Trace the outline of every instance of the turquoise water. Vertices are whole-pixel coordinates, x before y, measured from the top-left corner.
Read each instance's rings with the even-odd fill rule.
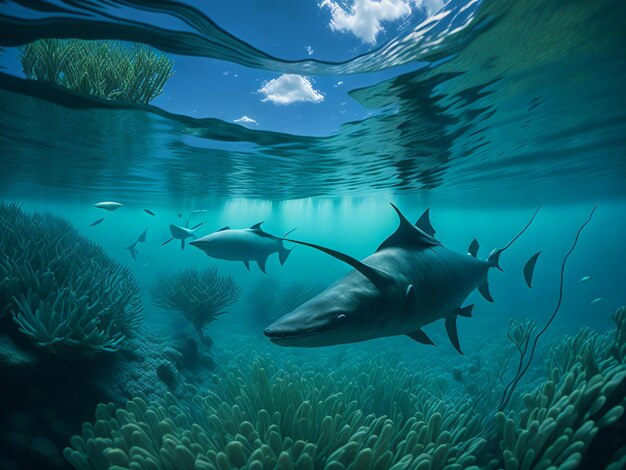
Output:
[[[19,0],[0,6],[0,194],[3,199],[0,244],[0,399],[0,468],[355,468],[507,468],[625,468],[626,316],[623,309],[626,278],[626,93],[624,2],[509,1],[451,2],[434,18],[407,24],[385,43],[347,60],[287,60],[249,44],[188,3],[135,1],[80,5],[62,1],[33,3]],[[428,208],[437,239],[446,247],[464,255],[474,237],[480,242],[479,260],[510,242],[542,206],[530,228],[501,256],[502,273],[493,268],[488,275],[493,304],[474,289],[462,305],[475,304],[473,317],[456,320],[463,355],[454,350],[442,317],[423,328],[437,347],[417,343],[403,334],[320,348],[290,348],[276,345],[262,334],[265,328],[347,274],[352,267],[310,247],[284,242],[292,251],[283,267],[272,253],[263,274],[256,264],[210,258],[194,246],[169,243],[171,225],[204,224],[195,235],[203,237],[225,226],[241,230],[262,221],[265,231],[278,237],[295,227],[291,237],[337,250],[360,260],[371,255],[399,224],[390,202],[396,204],[412,224]],[[292,73],[315,77],[319,84],[360,79],[347,95],[362,117],[335,123],[310,120],[308,132],[297,132],[299,123],[244,127],[208,108],[198,115],[180,105],[182,93],[191,101],[204,99],[191,74],[177,73],[150,106],[116,102],[79,94],[46,82],[23,78],[16,47],[46,36],[141,41],[165,53],[185,71],[210,61],[261,73]],[[166,281],[189,269],[213,269],[234,281],[240,295],[198,334],[188,309],[163,306],[156,300]],[[140,301],[142,324],[124,329],[116,321],[103,333],[118,305],[125,307]],[[76,292],[76,318],[67,299],[49,308],[28,297],[63,298],[65,283],[45,284],[47,273],[66,280]],[[89,310],[124,281],[133,285],[132,294],[92,318]],[[194,302],[202,304],[217,288],[183,283],[177,286],[179,306],[200,291]],[[93,347],[92,329],[119,339],[110,352]],[[541,250],[530,290],[521,274],[526,261]],[[525,321],[535,322],[528,346],[514,339]],[[503,405],[519,361],[530,364]],[[566,265],[562,265],[577,232],[597,205]],[[27,303],[33,307],[32,331],[19,322]],[[101,201],[118,201],[124,206],[111,213],[93,206]],[[137,244],[136,260],[126,249],[147,228],[146,242]],[[442,296],[453,295],[456,286],[450,283]],[[57,217],[70,223],[60,232]],[[55,216],[41,222],[33,213]],[[22,216],[7,209],[18,203]],[[92,241],[105,253],[87,249]]]

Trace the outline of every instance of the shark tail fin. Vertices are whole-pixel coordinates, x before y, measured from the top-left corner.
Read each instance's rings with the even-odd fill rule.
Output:
[[[524,228],[504,247],[495,249],[492,251],[487,260],[490,266],[490,267],[494,267],[502,271],[502,269],[499,264],[500,256],[503,252],[509,248],[531,225],[539,211],[542,207],[538,207],[535,211],[530,219]]]
[[[279,253],[279,261],[282,267],[286,261],[289,255],[294,248],[288,249],[283,246],[280,250]]]

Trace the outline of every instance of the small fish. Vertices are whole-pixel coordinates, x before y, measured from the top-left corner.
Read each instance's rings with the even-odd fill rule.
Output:
[[[99,225],[101,223],[106,219],[103,218],[99,218],[101,219],[96,220],[90,224],[91,227]]]
[[[145,212],[150,215],[153,216],[155,216],[155,213],[152,211],[148,209],[144,209],[144,213]]]
[[[177,216],[178,218],[182,218],[182,213],[178,213]]]
[[[145,243],[146,239],[147,232],[147,228],[137,239],[134,243],[124,248],[129,251],[133,260],[137,260],[136,259],[138,252],[136,249],[136,245],[139,243]]]
[[[93,205],[97,208],[100,208],[109,211],[114,211],[124,206],[120,203],[107,201],[108,202],[100,202]]]
[[[601,297],[594,299],[590,304],[590,305],[594,305],[598,303],[603,301],[604,299]]]
[[[591,280],[594,278],[591,276],[585,276],[580,279],[580,283],[583,283]]]
[[[196,214],[203,213],[207,212],[207,210],[194,210],[190,213],[192,214]]]

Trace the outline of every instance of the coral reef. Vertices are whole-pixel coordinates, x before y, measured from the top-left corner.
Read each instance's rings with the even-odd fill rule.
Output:
[[[74,39],[41,39],[20,48],[23,71],[27,78],[51,82],[84,94],[88,94],[109,100],[146,104],[162,93],[165,83],[173,73],[173,62],[163,55],[155,52],[150,47],[139,44],[128,45],[113,41],[89,41]]]
[[[450,405],[422,393],[412,394],[418,380],[406,369],[392,369],[385,363],[368,364],[371,374],[361,373],[361,380],[353,381],[353,367],[327,375],[313,367],[306,369],[294,366],[277,371],[268,357],[256,357],[250,365],[249,358],[241,358],[224,374],[216,378],[215,390],[194,398],[195,410],[189,411],[169,394],[163,404],[148,404],[142,399],[131,400],[123,410],[111,405],[100,405],[96,412],[96,423],[84,425],[83,436],[72,438],[72,448],[65,449],[65,456],[77,469],[112,468],[116,465],[133,468],[171,468],[175,466],[212,469],[251,468],[445,468],[470,468],[485,441],[477,435],[481,419],[466,412],[468,407]]]
[[[196,329],[203,342],[209,341],[203,335],[203,328],[217,319],[219,315],[226,313],[224,309],[236,303],[239,299],[240,289],[232,277],[219,275],[217,268],[213,267],[201,272],[195,269],[188,269],[172,275],[163,277],[155,282],[151,290],[152,298],[155,305],[165,309],[177,311],[186,317]]]
[[[0,280],[0,321],[8,327],[3,330],[22,346],[24,342],[15,328],[8,325],[8,317],[12,318],[19,331],[38,348],[54,354],[78,354],[82,356],[118,350],[125,338],[132,336],[141,322],[143,307],[139,288],[129,270],[112,260],[102,248],[83,237],[64,219],[55,216],[24,213],[18,205],[2,203],[0,207]]]
[[[617,330],[602,335],[583,329],[578,335],[554,342],[544,362],[551,369],[538,386],[524,380],[519,386],[528,392],[512,396],[508,409],[497,413],[499,400],[505,387],[502,377],[507,363],[493,353],[502,349],[499,345],[472,358],[455,372],[446,358],[434,367],[426,360],[418,358],[412,363],[372,358],[364,351],[329,371],[327,365],[334,352],[294,353],[291,359],[256,353],[236,357],[214,377],[212,389],[194,395],[191,401],[183,401],[168,393],[165,399],[150,402],[136,397],[121,409],[112,404],[98,406],[95,424],[84,424],[82,436],[75,436],[63,454],[77,469],[144,468],[157,469],[177,466],[201,469],[261,468],[398,469],[527,468],[621,468],[626,459],[626,448],[622,440],[623,413],[626,402],[626,366],[615,352],[623,346],[624,313],[614,314]],[[522,351],[533,325],[516,323],[509,332]],[[600,440],[596,437],[604,432],[618,437]],[[442,376],[446,368],[454,377],[454,383]],[[231,352],[236,340],[228,344]]]

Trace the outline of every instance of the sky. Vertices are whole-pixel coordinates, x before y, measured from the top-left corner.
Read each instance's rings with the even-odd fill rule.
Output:
[[[213,117],[252,128],[306,135],[330,135],[343,123],[363,119],[378,110],[364,108],[347,94],[350,90],[377,83],[405,71],[415,69],[419,63],[377,73],[345,76],[311,76],[289,75],[248,68],[227,62],[204,58],[167,55],[174,60],[175,73],[167,83],[163,94],[151,103],[169,111],[200,118]],[[309,58],[331,61],[346,60],[377,48],[423,20],[442,6],[444,0],[273,0],[242,0],[214,1],[186,0],[228,32],[269,54],[282,59],[292,60]],[[6,51],[4,60],[8,72],[22,75],[15,52]],[[174,21],[164,21],[165,26],[178,27]]]

